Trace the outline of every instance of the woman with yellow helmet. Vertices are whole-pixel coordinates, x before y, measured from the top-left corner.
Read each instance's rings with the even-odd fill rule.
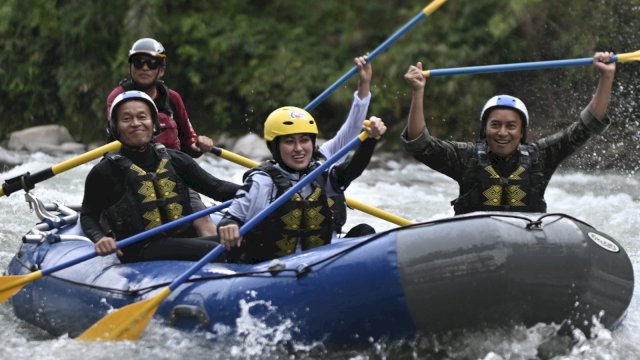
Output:
[[[317,149],[316,144],[318,129],[314,118],[304,109],[293,107],[283,107],[272,112],[265,121],[264,138],[274,160],[264,162],[244,175],[244,184],[238,191],[232,204],[218,226],[220,241],[228,250],[228,259],[253,263],[267,260],[330,243],[333,236],[340,232],[346,221],[346,207],[343,192],[350,183],[362,173],[368,164],[378,139],[386,132],[386,126],[380,118],[372,117],[364,129],[370,137],[362,143],[351,158],[336,164],[290,199],[249,232],[244,238],[240,237],[239,228],[319,165],[322,158],[331,156],[329,148],[339,141],[335,137]],[[363,225],[359,225],[357,231],[362,232]],[[375,232],[368,225],[368,233]]]

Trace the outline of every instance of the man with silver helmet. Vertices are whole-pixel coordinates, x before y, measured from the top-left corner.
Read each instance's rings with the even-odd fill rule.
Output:
[[[407,125],[401,136],[406,150],[419,161],[457,181],[459,185],[459,196],[451,202],[456,215],[478,211],[546,212],[547,206],[544,197],[545,191],[552,175],[560,163],[588,141],[592,136],[602,133],[611,123],[606,113],[616,70],[615,62],[609,63],[613,52],[596,52],[593,58],[593,65],[600,74],[596,92],[587,107],[582,111],[578,120],[560,132],[531,143],[526,142],[530,120],[526,106],[520,99],[509,95],[497,95],[488,100],[480,115],[480,139],[476,142],[461,142],[440,140],[430,135],[426,125],[423,107],[424,90],[426,82],[421,63],[410,66],[404,77],[412,90],[412,99]]]
[[[194,213],[190,199],[189,188],[223,202],[232,198],[240,186],[217,178],[200,167],[189,155],[152,141],[160,128],[158,112],[154,102],[144,91],[131,90],[116,96],[110,109],[108,130],[111,136],[122,143],[119,153],[110,153],[90,170],[85,181],[85,189],[81,213],[81,223],[83,231],[96,245],[96,252],[100,255],[107,255],[117,251],[120,261],[128,262],[163,259],[198,260],[217,245],[215,237],[198,237],[193,227],[189,224],[120,250],[116,248],[115,242]]]
[[[111,107],[114,100],[117,96],[128,90],[136,90],[143,91],[152,98],[158,110],[160,129],[154,140],[169,148],[182,151],[195,158],[199,157],[205,152],[209,152],[213,147],[213,141],[209,137],[197,134],[191,123],[183,100],[179,93],[167,86],[162,79],[166,70],[167,54],[162,44],[153,38],[141,38],[133,43],[128,55],[129,71],[130,78],[124,80],[107,96],[107,112]],[[199,236],[209,236],[216,235],[216,227],[209,217],[205,217],[193,221]],[[197,194],[191,193],[193,207],[196,211],[204,209],[205,205]]]

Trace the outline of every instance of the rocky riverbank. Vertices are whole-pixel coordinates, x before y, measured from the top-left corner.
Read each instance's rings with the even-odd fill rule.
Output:
[[[70,157],[93,149],[104,144],[83,144],[75,141],[65,127],[58,125],[46,125],[28,128],[12,133],[8,139],[0,143],[0,171],[4,171],[21,164],[24,156],[36,152],[40,152],[55,156],[63,156],[67,153]],[[238,138],[223,134],[214,140],[217,146],[256,161],[272,158],[261,136],[251,133]],[[396,169],[402,167],[405,162],[410,160],[404,154],[400,156],[395,152],[388,152],[376,151],[369,166]],[[380,142],[378,149],[384,149],[384,142]],[[326,139],[318,139],[320,145]]]
[[[41,152],[56,156],[77,155],[102,145],[104,143],[84,144],[75,141],[65,127],[58,125],[46,125],[28,128],[11,133],[9,138],[0,143],[0,171],[5,171],[22,163],[21,159],[35,152]],[[611,139],[601,139],[597,137],[564,162],[561,167],[585,171],[598,170],[608,170],[621,171],[633,174],[640,169],[634,152],[623,150],[630,147],[622,141],[617,141],[613,147]],[[261,136],[254,133],[250,133],[240,137],[223,134],[213,138],[216,146],[256,161],[272,158]],[[408,155],[394,139],[388,138],[379,143],[369,167],[393,170],[401,168],[410,163],[415,163],[414,159]],[[318,139],[318,144],[322,143],[325,139]]]

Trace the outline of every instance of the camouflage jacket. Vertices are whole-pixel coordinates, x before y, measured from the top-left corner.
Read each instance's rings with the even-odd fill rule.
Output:
[[[533,174],[527,174],[531,181],[525,187],[526,193],[532,196],[528,200],[528,204],[538,204],[528,208],[511,209],[507,206],[499,209],[487,208],[482,206],[482,202],[477,200],[465,203],[457,209],[455,203],[470,196],[479,199],[482,192],[486,191],[486,184],[482,185],[479,152],[487,146],[484,141],[476,143],[466,142],[444,141],[431,136],[426,128],[418,137],[412,140],[407,140],[406,136],[407,128],[402,131],[401,139],[407,152],[411,154],[415,159],[458,182],[460,189],[459,198],[452,202],[457,214],[473,211],[486,210],[534,211],[539,212],[547,211],[544,201],[544,192],[552,175],[560,163],[588,141],[593,136],[601,133],[612,123],[608,117],[601,121],[595,118],[588,106],[581,113],[579,119],[563,130],[530,144],[522,144],[509,160],[503,160],[489,153],[488,158],[502,180],[508,179],[512,170],[517,169],[524,153],[531,158],[531,167],[526,170]]]

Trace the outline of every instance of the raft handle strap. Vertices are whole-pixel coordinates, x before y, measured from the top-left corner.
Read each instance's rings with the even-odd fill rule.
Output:
[[[197,319],[201,326],[207,326],[210,322],[209,318],[206,313],[201,306],[191,305],[176,305],[172,310],[169,316],[169,322],[173,327],[180,318],[186,318],[191,317]]]
[[[529,230],[538,230],[542,229],[542,225],[543,223],[541,219],[537,219],[539,220],[532,221],[527,224],[526,227]]]

